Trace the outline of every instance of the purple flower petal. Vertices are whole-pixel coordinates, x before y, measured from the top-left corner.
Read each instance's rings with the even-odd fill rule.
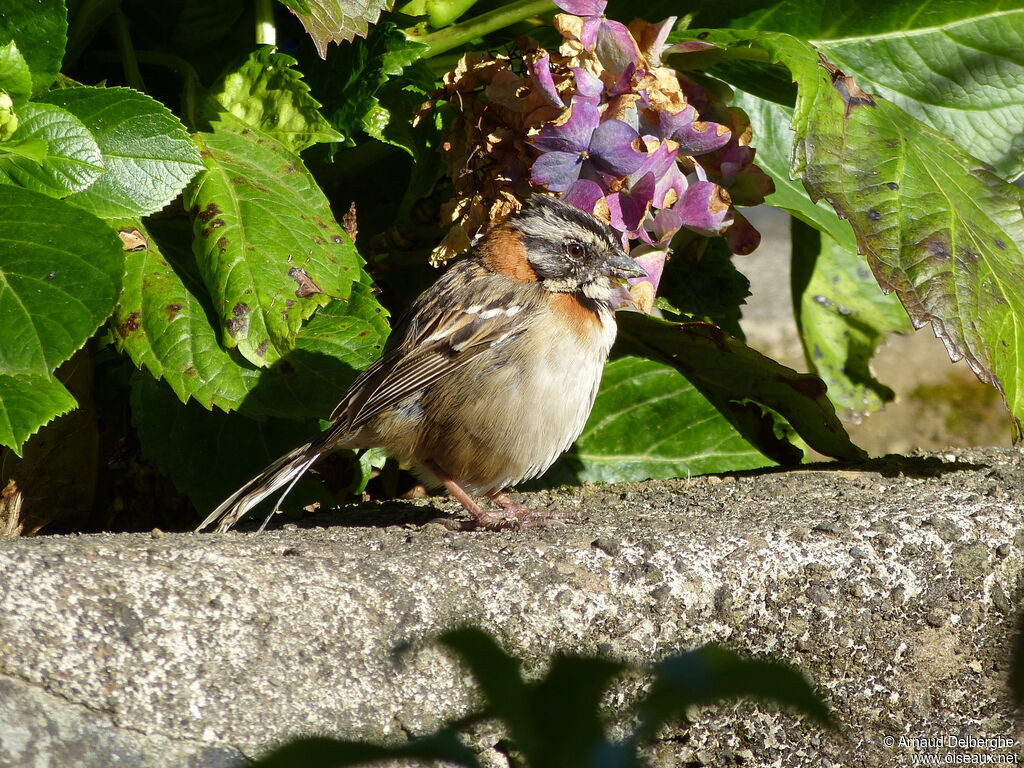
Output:
[[[570,186],[559,198],[586,212],[593,214],[598,201],[604,197],[604,191],[598,183],[587,179],[579,179]]]
[[[675,134],[693,123],[697,118],[697,112],[692,106],[688,105],[676,113],[665,110],[655,110],[651,109],[645,110],[645,123],[654,135],[660,138],[673,139]]]
[[[700,234],[711,236],[721,235],[732,223],[732,208],[729,196],[722,187],[711,182],[696,182],[689,187],[674,208],[681,216],[684,226]]]
[[[554,4],[563,11],[579,16],[598,16],[602,14],[606,8],[607,4],[607,0],[554,0]]]
[[[640,64],[640,53],[636,43],[626,26],[619,22],[605,19],[600,25],[594,50],[600,63],[614,76],[618,76],[625,71],[626,67],[631,64],[635,67]]]
[[[666,143],[660,143],[653,151],[649,153],[643,165],[630,176],[630,181],[634,183],[647,173],[653,173],[656,183],[652,199],[653,205],[659,208],[667,207],[679,200],[686,188],[687,184],[684,176],[677,165],[678,150],[670,149]],[[674,195],[670,199],[666,200],[669,191],[674,191]]]
[[[613,97],[625,94],[629,94],[633,93],[633,84],[632,80],[637,68],[635,63],[629,62],[614,83],[607,88],[608,96]]]
[[[751,164],[735,177],[726,185],[735,204],[750,206],[762,204],[767,196],[775,191],[774,181],[758,166]]]
[[[549,124],[544,126],[539,135],[533,139],[533,145],[542,151],[567,151],[582,152],[587,150],[600,120],[600,112],[596,106],[583,102],[572,103],[569,119],[562,125]]]
[[[737,211],[734,211],[734,222],[725,234],[727,245],[733,254],[745,255],[754,251],[760,243],[761,235],[745,217]]]
[[[582,68],[573,68],[573,72],[575,76],[577,94],[573,97],[580,100],[592,103],[596,105],[600,103],[601,98],[604,88],[603,82],[595,75]]]
[[[532,79],[537,91],[553,106],[562,107],[564,105],[555,85],[553,79],[550,68],[550,56],[544,56],[535,63],[531,70]]]
[[[543,154],[534,161],[530,178],[533,183],[546,185],[549,191],[561,192],[570,187],[579,177],[583,162],[582,156],[578,153],[554,151]]]
[[[637,170],[646,161],[646,153],[635,150],[631,144],[640,137],[636,130],[623,121],[613,119],[601,122],[594,131],[590,141],[590,157],[596,170],[620,176],[624,176]]]
[[[602,22],[601,16],[593,15],[584,19],[580,35],[580,41],[584,49],[589,51],[594,49],[597,42]]]
[[[655,186],[655,180],[653,174],[647,174],[629,189],[606,196],[610,213],[610,222],[612,227],[626,233],[632,233],[637,231],[649,211]]]
[[[672,138],[680,143],[680,152],[687,155],[695,156],[714,151],[726,145],[732,137],[731,131],[725,126],[718,123],[695,121],[677,129]]]

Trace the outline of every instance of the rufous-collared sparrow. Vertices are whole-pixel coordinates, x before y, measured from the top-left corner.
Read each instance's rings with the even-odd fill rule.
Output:
[[[458,499],[473,520],[459,527],[499,530],[542,525],[551,514],[522,507],[503,493],[504,488],[542,474],[578,438],[592,409],[605,362],[617,332],[613,313],[623,278],[645,274],[621,248],[619,238],[610,227],[593,216],[557,199],[535,194],[523,209],[492,228],[477,241],[471,257],[454,264],[413,303],[397,324],[383,356],[356,379],[330,417],[333,425],[313,440],[278,459],[224,501],[198,526],[226,530],[263,499],[284,487],[275,509],[306,469],[335,447],[366,448],[379,446],[413,468],[428,486],[443,485]],[[499,505],[500,511],[481,507],[471,496],[486,495]]]

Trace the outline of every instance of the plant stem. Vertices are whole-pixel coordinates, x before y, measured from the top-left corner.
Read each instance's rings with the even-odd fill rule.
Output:
[[[127,22],[119,6],[114,11],[115,32],[126,82],[131,87],[143,93],[147,90],[139,68],[135,52],[130,35]]]
[[[410,36],[411,39],[429,46],[423,57],[428,58],[450,50],[489,33],[506,27],[535,15],[548,13],[556,9],[552,0],[516,0],[499,8],[448,28],[420,37]]]
[[[255,5],[255,17],[256,21],[255,42],[259,45],[267,45],[276,46],[276,28],[274,20],[273,7],[274,0],[256,0]]]

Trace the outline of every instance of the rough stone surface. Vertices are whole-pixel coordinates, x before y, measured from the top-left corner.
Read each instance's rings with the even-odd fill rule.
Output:
[[[1019,600],[1024,538],[1021,522],[1024,455],[1012,449],[973,449],[838,470],[828,464],[792,471],[562,490],[526,498],[532,504],[580,511],[580,520],[533,532],[453,533],[422,521],[456,509],[447,499],[428,499],[321,515],[270,533],[72,536],[0,541],[0,766],[226,766],[238,764],[292,735],[316,733],[398,741],[428,731],[472,705],[472,680],[430,641],[439,631],[467,622],[489,629],[537,675],[555,650],[599,653],[640,663],[712,641],[791,662],[805,672],[838,715],[840,731],[824,731],[787,712],[750,704],[726,705],[691,713],[692,725],[666,734],[650,751],[657,766],[884,766],[912,764],[907,740],[937,737],[1021,738],[1006,688],[1011,636]],[[922,752],[1021,755],[1014,749],[942,748]],[[476,736],[480,749],[500,738],[493,728]],[[630,694],[611,695],[611,709]]]

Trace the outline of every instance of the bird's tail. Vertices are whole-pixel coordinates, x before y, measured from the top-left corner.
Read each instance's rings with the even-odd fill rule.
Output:
[[[210,513],[195,530],[200,531],[215,523],[217,532],[227,531],[250,510],[283,486],[284,490],[274,507],[275,511],[301,476],[324,454],[323,435],[318,438],[297,448],[281,457],[268,466],[232,494]],[[264,528],[272,515],[272,511],[259,530]]]

